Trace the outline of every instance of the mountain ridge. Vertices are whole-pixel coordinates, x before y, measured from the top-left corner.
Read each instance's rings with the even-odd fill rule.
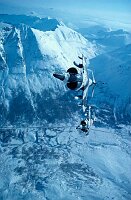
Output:
[[[5,14],[0,14],[0,21],[3,22],[14,25],[15,26],[19,25],[20,24],[25,24],[33,28],[35,28],[42,31],[52,31],[50,30],[54,31],[57,27],[57,26],[62,24],[62,22],[60,22],[56,19],[50,18],[46,17],[48,18],[40,18],[36,16],[24,15],[19,15],[11,14],[13,15]]]
[[[54,30],[48,31],[42,31],[24,24],[20,23],[15,26],[10,24],[10,25],[5,24],[4,26],[2,21],[1,41],[0,48],[1,46],[0,63],[1,68],[0,72],[1,98],[1,108],[3,104],[8,113],[13,112],[15,117],[14,109],[16,113],[17,112],[13,105],[16,104],[16,99],[23,104],[22,95],[23,93],[23,98],[26,98],[24,102],[29,102],[30,106],[28,106],[36,112],[39,103],[44,100],[45,91],[50,96],[45,98],[48,98],[50,103],[58,98],[58,93],[61,97],[61,95],[65,95],[66,89],[60,82],[54,79],[52,75],[54,71],[66,71],[69,67],[73,66],[73,62],[74,60],[78,61],[78,55],[85,54],[87,57],[87,62],[89,62],[89,59],[96,55],[96,47],[88,41],[82,36],[78,33],[67,27],[64,24],[56,26],[58,27]],[[60,110],[58,105],[54,105],[54,109]],[[21,108],[18,113],[23,112]],[[15,103],[12,102],[15,96]],[[44,104],[43,107],[43,113],[44,111]],[[18,18],[16,20],[20,21]],[[11,105],[13,106],[11,110]],[[48,27],[48,24],[45,25]],[[2,113],[1,116],[2,119]]]
[[[131,114],[131,91],[129,87],[130,87],[131,83],[130,79],[131,69],[131,60],[130,56],[131,48],[131,44],[128,44],[123,47],[119,48],[116,50],[103,54],[97,56],[97,57],[90,60],[90,66],[94,71],[95,76],[99,83],[98,82],[98,87],[96,87],[96,96],[100,97],[96,99],[97,103],[102,105],[100,106],[106,108],[107,104],[111,106],[114,117],[114,121],[118,119],[119,122],[129,122],[130,124],[131,117],[130,112]]]

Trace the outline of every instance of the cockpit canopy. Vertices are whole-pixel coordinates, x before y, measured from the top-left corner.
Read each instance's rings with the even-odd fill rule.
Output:
[[[82,74],[79,74],[76,68],[72,67],[73,68],[69,68],[67,71],[68,74],[69,72],[69,77],[67,81],[67,87],[72,90],[76,90],[80,88],[82,84],[83,80]]]
[[[54,77],[59,79],[60,80],[65,82],[67,87],[72,90],[79,90],[77,89],[81,88],[83,81],[83,77],[82,73],[79,72],[76,68],[72,67],[70,68],[69,68],[65,74],[60,74],[54,73],[53,75]]]

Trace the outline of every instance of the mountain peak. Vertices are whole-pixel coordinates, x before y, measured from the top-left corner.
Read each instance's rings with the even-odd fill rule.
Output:
[[[28,108],[40,114],[42,118],[46,118],[45,105],[50,104],[54,101],[54,106],[57,103],[52,99],[58,98],[58,96],[64,95],[65,91],[64,85],[54,80],[52,74],[56,71],[66,71],[70,67],[72,67],[74,60],[77,61],[79,55],[84,54],[87,58],[87,63],[89,59],[95,56],[96,47],[81,35],[75,31],[58,22],[56,19],[44,18],[41,19],[37,17],[32,16],[16,15],[0,15],[0,20],[2,24],[0,39],[0,87],[1,99],[0,106],[9,112],[9,119],[12,120],[12,119],[16,120],[17,114],[20,118],[21,115],[25,115],[26,112],[23,113],[23,106],[21,106],[24,102],[28,103]],[[55,113],[59,110],[56,106],[53,107]],[[27,108],[27,117],[31,116],[30,115]],[[3,113],[0,113],[1,119],[3,119]],[[18,110],[20,106],[22,110]],[[19,105],[16,106],[17,102]],[[46,97],[48,100],[47,102]]]
[[[43,31],[53,31],[59,26],[57,25],[61,25],[61,24],[58,20],[50,18],[46,17],[48,18],[40,18],[36,16],[19,15],[16,15],[0,14],[0,22],[2,22],[10,24],[17,26],[20,24],[24,24],[36,29]]]

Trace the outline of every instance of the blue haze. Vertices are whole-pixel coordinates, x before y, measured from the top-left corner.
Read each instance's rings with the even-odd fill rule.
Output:
[[[93,18],[100,18],[97,20],[106,20],[115,22],[115,24],[120,23],[128,24],[130,23],[131,15],[131,1],[129,0],[117,0],[113,1],[99,0],[100,1],[95,0],[89,1],[91,0],[57,0],[59,1],[53,0],[33,0],[35,1],[27,0],[20,1],[14,0],[15,1],[8,0],[4,0],[6,1],[1,0],[0,3],[0,13],[23,14],[31,14],[38,15],[44,17],[44,16],[48,16],[60,19],[65,22],[68,23],[72,23],[78,27],[82,26],[86,26],[86,21],[90,15]]]

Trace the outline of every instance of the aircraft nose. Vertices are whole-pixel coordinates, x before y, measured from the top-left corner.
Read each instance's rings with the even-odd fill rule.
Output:
[[[59,79],[63,81],[65,78],[66,77],[62,74],[58,74],[54,73],[53,75],[54,77]]]

